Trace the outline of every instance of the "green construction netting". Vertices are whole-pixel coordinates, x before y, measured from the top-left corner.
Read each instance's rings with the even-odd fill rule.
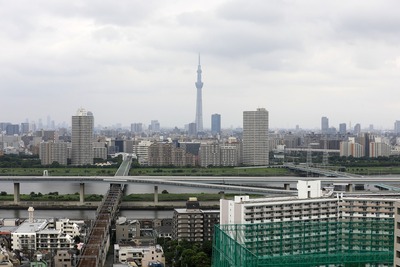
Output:
[[[387,266],[393,266],[394,219],[367,219],[360,221],[292,221],[254,224],[216,225],[214,233],[212,267],[257,267],[280,266]]]

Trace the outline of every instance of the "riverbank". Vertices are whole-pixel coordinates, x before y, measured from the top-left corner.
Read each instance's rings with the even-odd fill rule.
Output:
[[[35,209],[48,210],[96,210],[101,202],[86,202],[82,203],[73,201],[67,202],[41,201],[22,201],[17,204],[12,201],[0,201],[0,209],[7,210],[22,210],[27,209],[30,207],[34,207]],[[172,210],[176,208],[184,208],[186,205],[186,201],[160,201],[156,203],[148,201],[137,201],[133,202],[122,202],[120,205],[120,210]],[[200,205],[202,209],[219,209],[219,201],[212,200],[214,201],[200,201]]]

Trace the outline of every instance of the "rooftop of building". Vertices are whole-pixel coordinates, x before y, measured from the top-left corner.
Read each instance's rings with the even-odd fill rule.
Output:
[[[173,210],[177,212],[177,213],[188,214],[195,214],[212,213],[219,213],[219,210],[210,210],[194,209],[178,208],[177,208]]]
[[[163,250],[161,246],[160,245],[142,246],[137,246],[133,244],[135,243],[130,242],[128,243],[124,243],[114,244],[114,248],[115,250],[119,250],[123,249],[133,251],[147,253],[145,252],[149,252],[153,250],[157,252],[162,252]]]
[[[44,229],[45,229],[48,224],[48,221],[44,219],[37,219],[33,222],[25,221],[13,232],[16,233],[35,233]]]

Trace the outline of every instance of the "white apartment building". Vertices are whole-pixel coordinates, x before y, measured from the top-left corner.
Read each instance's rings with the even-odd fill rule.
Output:
[[[250,196],[235,196],[234,200],[220,199],[220,224],[236,224],[259,223],[304,220],[336,220],[340,217],[339,208],[339,198],[331,197],[329,192],[323,193],[320,189],[320,181],[299,181],[298,185],[299,195],[295,196],[250,199]]]
[[[359,157],[363,157],[364,155],[364,146],[351,140],[350,141],[340,142],[340,156],[344,156],[349,157],[347,156]]]
[[[52,249],[59,249],[61,248],[68,249],[73,247],[74,243],[73,236],[80,236],[80,228],[76,222],[71,221],[68,219],[61,219],[60,221],[56,221],[56,228],[50,228],[51,222],[43,219],[27,221],[21,224],[16,230],[11,233],[11,244],[13,250],[29,250]]]
[[[133,152],[137,157],[139,164],[144,165],[148,164],[148,149],[154,142],[147,140],[142,140],[135,144],[133,146]]]
[[[309,182],[299,181],[298,188],[299,192],[298,196],[250,199],[249,196],[235,196],[235,200],[220,200],[221,204],[220,215],[221,224],[240,224],[287,221],[306,220],[327,221],[342,219],[347,220],[360,220],[373,218],[380,219],[390,219],[395,217],[395,204],[400,201],[400,194],[380,194],[376,193],[366,194],[349,194],[341,193],[333,195],[327,192],[324,194],[320,194],[316,191],[319,187],[317,181]]]
[[[55,229],[60,230],[64,233],[73,237],[75,236],[79,236],[81,231],[81,226],[79,226],[84,224],[84,221],[78,220],[79,221],[73,220],[69,220],[71,219],[63,218],[65,219],[60,219],[56,221]]]
[[[395,202],[394,209],[395,207],[394,214],[395,221],[394,234],[394,259],[393,266],[397,266],[396,267],[400,266],[400,202],[398,201],[399,202]]]
[[[371,142],[369,145],[369,149],[370,157],[372,157],[373,158],[382,156],[387,157],[391,155],[391,146],[388,144],[381,142]]]
[[[165,258],[163,250],[160,245],[152,246],[133,246],[129,245],[115,244],[114,247],[114,263],[122,263],[127,264],[132,263],[137,264],[132,266],[151,266],[151,263],[162,263],[165,267]]]
[[[307,182],[299,181],[298,187],[299,195],[295,197],[284,197],[251,199],[247,196],[236,196],[234,200],[221,200],[220,225],[226,229],[242,229],[235,232],[226,231],[227,235],[232,234],[238,243],[250,249],[254,248],[263,250],[271,256],[293,255],[297,253],[312,252],[325,253],[328,257],[330,253],[339,253],[343,247],[336,248],[332,247],[337,243],[338,235],[344,237],[344,245],[357,251],[370,250],[374,252],[381,251],[388,253],[392,249],[389,245],[394,234],[394,266],[400,266],[400,194],[393,193],[385,194],[379,193],[347,194],[343,193],[333,194],[328,191],[324,193],[319,190],[318,181]],[[326,229],[329,225],[333,226],[328,234]],[[302,251],[304,243],[307,243],[306,249]],[[255,231],[260,235],[254,236]],[[234,223],[236,228],[230,227]],[[284,229],[278,228],[285,225]],[[392,266],[390,265],[378,265],[382,266]],[[307,228],[302,227],[307,224]]]

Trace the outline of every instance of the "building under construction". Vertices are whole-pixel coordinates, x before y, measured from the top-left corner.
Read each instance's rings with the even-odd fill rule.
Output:
[[[299,221],[275,222],[256,224],[246,224],[220,225],[216,226],[213,244],[213,250],[212,267],[233,267],[304,266],[393,266],[394,228],[394,219],[368,219],[363,221]]]
[[[258,198],[252,199],[248,196],[235,196],[234,200],[221,199],[220,224],[215,227],[213,246],[213,267],[235,267],[304,266],[400,266],[400,194],[386,193],[343,194],[345,193],[334,194],[331,188],[322,192],[320,181],[299,181],[297,185],[298,196]]]

